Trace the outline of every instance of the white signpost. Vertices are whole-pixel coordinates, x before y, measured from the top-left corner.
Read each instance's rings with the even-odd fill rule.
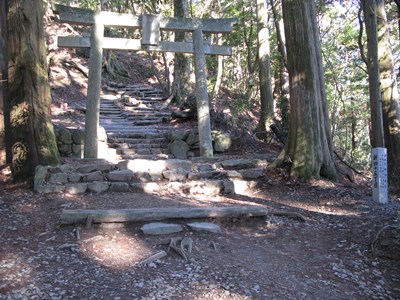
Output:
[[[387,165],[387,148],[373,148],[371,156],[372,156],[372,170],[373,174],[372,183],[372,196],[374,201],[381,204],[386,204],[388,201],[388,178],[387,174],[388,170]]]

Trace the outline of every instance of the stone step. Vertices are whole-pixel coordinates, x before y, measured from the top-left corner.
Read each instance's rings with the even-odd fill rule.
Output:
[[[153,126],[149,127],[139,126],[133,126],[129,128],[118,126],[114,126],[114,128],[113,129],[111,126],[104,129],[107,131],[107,135],[108,133],[115,134],[124,134],[126,135],[140,133],[153,135],[158,134],[163,134],[164,136],[168,134],[169,130],[168,128],[165,128]]]
[[[167,144],[168,143],[168,139],[164,137],[158,137],[148,138],[148,140],[145,136],[142,138],[137,138],[109,137],[108,139],[108,143],[123,144],[121,143],[132,144],[142,144],[149,143],[151,140],[151,143],[163,144]]]
[[[167,138],[168,135],[168,131],[159,131],[155,132],[145,131],[138,132],[133,131],[131,132],[107,132],[108,138],[121,138],[128,139],[126,138],[135,139],[144,139],[163,138]]]
[[[137,126],[150,125],[154,125],[158,124],[163,123],[163,120],[159,118],[154,118],[142,119],[138,118],[136,119],[132,118],[126,119],[128,118],[101,118],[100,121],[100,125],[104,124],[105,125],[126,126],[139,125]]]
[[[167,118],[171,117],[171,113],[163,113],[155,111],[147,112],[140,111],[136,112],[128,110],[124,110],[125,113],[128,118],[139,116],[137,117],[158,117],[162,118],[163,117]]]
[[[115,143],[107,143],[113,148],[130,149],[134,149],[153,148],[160,148],[167,149],[168,147],[168,143],[166,142],[161,143],[153,142],[153,140],[152,139],[148,139],[141,143],[129,143],[125,142]]]
[[[125,160],[131,160],[140,159],[153,160],[164,159],[168,159],[173,158],[171,154],[137,154],[135,155],[120,155],[121,158]]]
[[[119,155],[131,156],[138,155],[152,155],[167,154],[168,156],[168,149],[164,148],[165,149],[157,148],[138,148],[134,149],[130,148],[126,149],[122,148],[117,148],[115,152]]]

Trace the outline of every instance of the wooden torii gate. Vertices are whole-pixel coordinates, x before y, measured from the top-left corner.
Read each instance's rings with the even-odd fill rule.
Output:
[[[230,33],[237,22],[237,18],[219,19],[194,19],[166,17],[159,15],[146,14],[139,16],[102,11],[95,11],[54,4],[53,9],[54,13],[58,15],[61,22],[78,25],[85,25],[92,26],[91,37],[76,36],[68,37],[58,37],[58,47],[75,48],[90,48],[90,58],[85,123],[84,158],[98,158],[98,134],[100,106],[102,55],[103,49],[116,50],[149,51],[184,53],[194,53],[196,84],[196,98],[198,113],[198,125],[200,145],[200,155],[206,157],[213,157],[209,103],[207,88],[206,65],[205,55],[231,55],[231,46],[211,45],[204,42],[204,34]],[[142,30],[142,40],[104,37],[104,27],[128,27]],[[185,42],[176,42],[160,41],[160,31],[187,32],[192,32],[193,43]]]

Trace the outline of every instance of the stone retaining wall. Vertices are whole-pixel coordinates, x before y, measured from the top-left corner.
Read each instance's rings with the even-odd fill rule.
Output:
[[[44,166],[38,166],[35,173],[35,181],[34,188],[36,192],[44,193],[65,192],[70,194],[99,193],[108,191],[123,192],[181,192],[189,194],[215,195],[224,193],[229,194],[240,193],[252,187],[256,184],[255,180],[264,175],[265,161],[230,160],[210,165],[194,164],[189,160],[181,160],[175,159],[155,161],[151,160],[137,159],[122,161],[116,164],[108,163],[104,160],[85,161],[88,164],[82,164],[76,167],[65,165],[56,167]]]
[[[58,148],[59,152],[62,157],[69,157],[71,156],[80,158],[83,157],[84,135],[84,128],[68,128],[62,125],[56,124],[55,123],[54,127]],[[103,127],[100,127],[98,134],[99,136],[99,142],[107,142],[107,136],[106,132]]]

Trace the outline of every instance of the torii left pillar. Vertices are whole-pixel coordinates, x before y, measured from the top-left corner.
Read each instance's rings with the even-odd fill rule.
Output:
[[[95,21],[92,28],[91,38],[90,59],[88,80],[87,101],[86,105],[85,124],[84,153],[85,158],[98,158],[98,136],[99,126],[100,104],[101,79],[102,59],[103,46],[104,26],[97,13],[95,16]]]

